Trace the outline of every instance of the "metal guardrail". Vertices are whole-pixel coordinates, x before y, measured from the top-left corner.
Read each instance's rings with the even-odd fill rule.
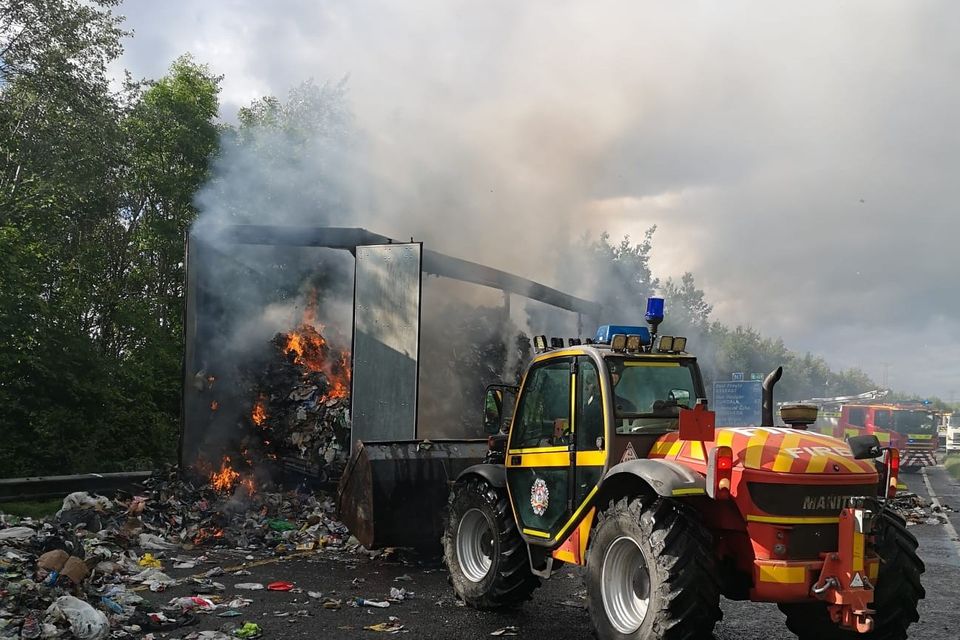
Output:
[[[0,479],[0,502],[48,499],[62,497],[76,491],[84,491],[100,493],[111,493],[118,490],[135,490],[154,472],[150,471],[138,471],[140,472],[93,473],[57,476],[47,476]]]

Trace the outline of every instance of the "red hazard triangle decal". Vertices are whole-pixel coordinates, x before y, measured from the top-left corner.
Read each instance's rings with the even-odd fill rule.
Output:
[[[621,458],[620,463],[638,459],[638,457],[633,447],[631,442],[628,442],[625,452]]]

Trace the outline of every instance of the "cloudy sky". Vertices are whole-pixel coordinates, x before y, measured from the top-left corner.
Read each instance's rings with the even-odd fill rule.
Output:
[[[377,179],[366,226],[401,237],[415,234],[440,249],[551,282],[558,240],[602,230],[636,238],[656,223],[654,267],[662,277],[693,271],[715,308],[715,318],[731,324],[748,323],[770,336],[782,336],[791,348],[822,354],[835,367],[859,366],[898,389],[960,400],[960,298],[957,294],[960,175],[960,85],[955,81],[960,62],[960,3],[948,2],[865,0],[861,2],[542,2],[433,0],[403,1],[127,0],[121,9],[135,33],[120,64],[138,77],[158,77],[184,51],[223,75],[223,117],[229,119],[248,101],[267,94],[282,96],[304,80],[336,81],[346,76],[357,125],[370,140],[370,174]]]

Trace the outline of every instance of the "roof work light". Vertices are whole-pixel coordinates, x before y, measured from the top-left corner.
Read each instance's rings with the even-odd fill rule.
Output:
[[[631,352],[635,352],[640,351],[643,345],[642,336],[638,334],[628,334],[626,342],[626,350]]]

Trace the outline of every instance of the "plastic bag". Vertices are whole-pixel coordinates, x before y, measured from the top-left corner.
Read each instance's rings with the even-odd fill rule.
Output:
[[[80,640],[101,640],[108,637],[110,632],[110,627],[107,617],[87,603],[72,596],[60,596],[46,611],[46,615],[54,619],[62,619],[67,621],[74,636]]]
[[[101,511],[109,510],[112,502],[107,498],[103,496],[94,496],[87,492],[75,492],[66,496],[63,501],[61,511],[68,511],[74,509],[95,509]]]
[[[29,527],[19,526],[0,530],[0,541],[7,542],[25,542],[36,535],[36,531]]]
[[[245,622],[242,627],[234,630],[233,634],[237,637],[247,639],[255,638],[262,635],[262,630],[258,624],[251,622]]]
[[[147,568],[152,568],[161,569],[162,565],[161,561],[157,559],[150,553],[145,553],[138,561],[139,566]]]
[[[174,550],[178,548],[178,545],[167,541],[156,535],[145,533],[141,533],[139,536],[139,544],[141,548],[148,550]]]
[[[184,611],[197,609],[204,610],[212,610],[216,608],[216,604],[210,599],[197,596],[175,598],[169,602],[170,606],[177,607]]]

